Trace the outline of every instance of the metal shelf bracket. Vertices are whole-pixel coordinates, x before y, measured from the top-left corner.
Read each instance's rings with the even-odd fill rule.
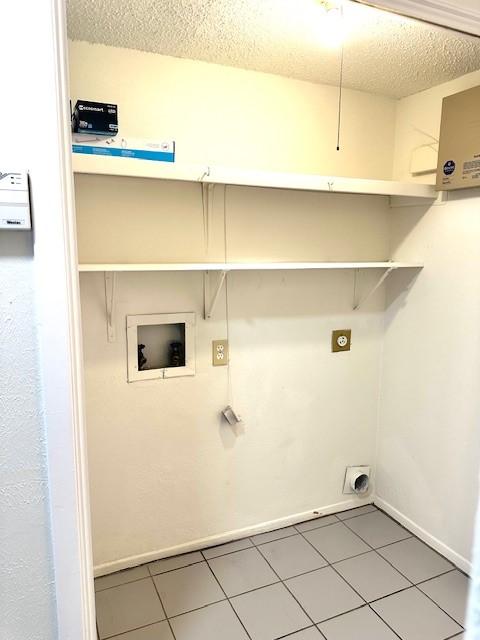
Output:
[[[204,274],[204,318],[209,319],[212,317],[223,285],[228,271],[222,271],[218,272],[218,278],[213,296],[211,296],[211,279],[212,275],[208,270]]]
[[[208,256],[210,244],[211,221],[212,215],[213,193],[215,185],[212,183],[204,182],[203,179],[201,183],[202,195],[203,223],[204,229],[205,250]]]
[[[114,319],[115,315],[116,280],[117,276],[116,272],[104,272],[105,288],[105,299],[107,323],[107,336],[108,342],[114,342],[116,339],[115,323]]]
[[[354,297],[353,310],[358,310],[375,292],[385,281],[393,270],[394,271],[397,268],[393,266],[386,269],[373,286],[364,296],[357,300],[354,293]],[[357,269],[355,272],[355,281],[356,283],[359,270]]]

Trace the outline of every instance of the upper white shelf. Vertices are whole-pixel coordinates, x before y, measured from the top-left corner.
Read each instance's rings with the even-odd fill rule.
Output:
[[[418,198],[435,199],[437,195],[433,186],[415,183],[323,176],[312,174],[280,173],[195,165],[185,165],[178,163],[168,163],[134,159],[91,155],[74,153],[72,162],[75,173],[80,174],[106,175],[197,182],[209,184],[219,184],[326,192],[411,197]]]
[[[389,269],[412,268],[423,268],[420,263],[380,261],[381,262],[300,262],[268,263],[179,263],[141,264],[79,264],[79,271],[83,272],[156,271],[170,272],[175,271],[231,271],[254,270],[308,270],[323,269],[327,270],[338,269]]]

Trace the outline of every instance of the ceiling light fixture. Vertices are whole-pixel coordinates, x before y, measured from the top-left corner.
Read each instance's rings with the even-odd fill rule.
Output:
[[[318,31],[320,42],[324,45],[331,48],[337,48],[343,45],[346,37],[346,22],[344,16],[343,5],[340,1],[324,0],[314,0],[316,4],[321,10],[321,14],[316,27]]]

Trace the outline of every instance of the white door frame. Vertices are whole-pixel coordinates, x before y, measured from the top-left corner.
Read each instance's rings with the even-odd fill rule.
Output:
[[[32,126],[38,127],[38,137],[32,137],[32,144],[49,150],[44,152],[48,167],[32,172],[32,194],[34,210],[34,263],[36,282],[36,309],[39,332],[39,359],[47,446],[53,562],[54,566],[58,638],[62,640],[96,640],[96,632],[88,480],[85,434],[82,342],[73,178],[71,160],[67,34],[65,0],[36,0],[45,16],[38,39],[33,33],[32,49],[27,55],[37,56],[36,39],[45,61],[44,94],[32,96],[32,105],[42,101],[49,105],[44,118],[46,130],[42,131],[43,122],[35,122]]]
[[[50,9],[52,20],[52,62],[56,77],[54,98],[57,118],[57,140],[48,139],[45,144],[58,144],[58,165],[51,168],[54,183],[52,193],[58,200],[57,213],[50,216],[48,227],[38,224],[35,245],[35,262],[38,279],[38,310],[40,317],[40,364],[43,376],[44,410],[47,431],[48,463],[51,506],[52,544],[55,573],[58,637],[62,640],[92,640],[96,638],[88,483],[84,407],[83,371],[73,178],[71,163],[68,102],[69,98],[67,60],[67,41],[65,15],[65,0],[36,0]],[[451,10],[451,3],[441,0],[425,3],[403,0],[374,0],[366,3],[461,30],[480,33],[472,18],[469,25],[465,12]]]
[[[480,8],[465,8],[461,0],[356,0],[382,9],[390,10],[405,16],[414,18],[428,22],[432,24],[447,27],[470,35],[480,36]]]

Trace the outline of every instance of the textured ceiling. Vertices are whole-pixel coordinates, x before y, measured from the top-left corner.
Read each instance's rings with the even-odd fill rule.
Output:
[[[69,38],[119,47],[123,47],[265,72],[318,83],[338,84],[340,47],[327,42],[336,29],[337,10],[326,15],[314,0],[68,0]],[[344,68],[344,85],[352,88],[394,97],[403,97],[480,68],[480,39],[469,37],[414,21],[346,0],[344,4],[345,49]]]

